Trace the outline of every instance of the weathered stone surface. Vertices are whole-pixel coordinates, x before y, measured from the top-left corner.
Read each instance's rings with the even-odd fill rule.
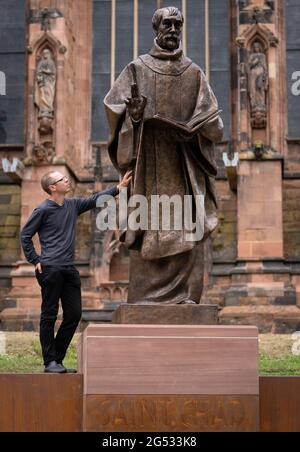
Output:
[[[233,259],[236,257],[237,243],[237,198],[236,194],[230,190],[228,182],[217,180],[216,185],[217,195],[219,206],[218,216],[219,220],[219,225],[212,235],[212,250],[214,259],[223,260]]]
[[[260,333],[276,333],[280,332],[285,333],[290,333],[300,328],[300,309],[296,306],[269,306],[271,305],[264,306],[260,305],[256,306],[247,306],[231,306],[223,308],[219,315],[220,324],[225,325],[256,325],[258,328]]]
[[[238,254],[239,258],[249,259],[279,258],[283,256],[282,213],[282,165],[281,161],[266,161],[258,162],[257,161],[240,161],[239,170],[238,199]]]
[[[90,256],[92,239],[92,228],[93,226],[91,212],[87,212],[79,217],[77,221],[76,232],[75,257],[76,261],[82,260],[83,261],[88,261]],[[79,197],[84,197],[91,196],[94,190],[93,184],[82,184],[78,183],[76,189],[74,196]]]
[[[284,254],[286,258],[299,258],[300,252],[300,226],[299,228],[300,220],[300,180],[285,180],[283,184],[283,223],[284,245]]]
[[[12,185],[1,185],[0,206],[0,263],[13,262],[18,259],[20,251],[19,237],[20,223],[20,187]]]
[[[257,281],[253,282],[247,282],[244,284],[240,283],[236,283],[229,288],[225,294],[225,306],[254,305],[281,305],[286,306],[291,305],[295,306],[297,301],[295,288],[288,283],[286,284],[280,281],[277,282],[273,281],[268,282],[263,280],[260,282]]]

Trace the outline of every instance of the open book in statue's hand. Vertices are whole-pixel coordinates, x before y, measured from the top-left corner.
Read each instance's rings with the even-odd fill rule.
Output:
[[[180,131],[186,134],[191,135],[198,131],[200,128],[210,121],[217,118],[223,110],[217,110],[209,114],[205,113],[205,114],[201,113],[195,116],[187,122],[179,121],[172,119],[164,117],[158,114],[154,115],[151,119],[147,120],[147,123],[159,126],[161,127],[164,126],[170,127],[174,129],[179,132]]]

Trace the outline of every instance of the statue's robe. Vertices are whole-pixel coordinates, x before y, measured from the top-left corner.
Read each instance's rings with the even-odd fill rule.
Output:
[[[54,62],[52,58],[46,61],[42,59],[39,63],[37,69],[35,91],[35,103],[39,109],[39,115],[48,114],[52,115],[54,108],[55,93],[56,83],[56,67]]]
[[[156,114],[178,121],[187,121],[199,114],[210,114],[218,109],[217,101],[201,69],[189,59],[183,56],[181,48],[171,52],[161,49],[155,41],[150,54],[141,56],[125,68],[104,100],[107,117],[110,127],[109,154],[113,164],[123,176],[127,169],[135,169],[130,195],[144,195],[150,203],[150,195],[179,195],[183,201],[184,195],[202,195],[205,207],[202,220],[204,224],[204,236],[196,241],[186,240],[186,230],[155,230],[137,231],[129,230],[121,231],[120,240],[126,244],[130,251],[130,274],[128,303],[147,303],[176,304],[190,299],[199,304],[203,287],[204,258],[203,253],[203,242],[216,227],[218,223],[216,211],[217,207],[214,185],[214,180],[217,172],[214,156],[214,143],[222,138],[223,124],[220,117],[211,120],[189,139],[178,134],[175,129],[146,122]],[[137,125],[132,122],[124,101],[131,96],[131,86],[134,81],[132,67],[133,63],[140,94],[147,97],[147,103],[142,120]],[[193,203],[193,219],[197,213]]]

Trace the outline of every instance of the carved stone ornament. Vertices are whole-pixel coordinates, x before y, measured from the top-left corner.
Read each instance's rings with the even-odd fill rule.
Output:
[[[40,48],[43,49],[38,53],[34,84],[34,102],[37,110],[36,119],[37,134],[36,139],[36,145],[33,151],[33,162],[37,164],[51,163],[55,153],[53,140],[54,132],[54,128],[55,106],[54,108],[56,89],[56,82],[57,74],[56,63],[54,57],[54,52],[46,39]]]
[[[240,22],[242,24],[254,24],[273,23],[274,19],[275,4],[274,0],[265,0],[264,5],[259,5],[249,0],[239,0]]]
[[[32,156],[32,161],[37,165],[49,164],[53,162],[53,159],[55,155],[55,150],[52,144],[53,143],[45,143],[42,145],[36,145],[33,147]]]
[[[241,35],[236,38],[236,43],[239,47],[244,48],[249,48],[249,42],[253,42],[254,38],[260,38],[265,43],[267,48],[272,47],[277,47],[279,40],[277,36],[266,26],[261,24],[254,24],[256,25],[251,25],[246,28],[241,34]]]
[[[44,136],[45,135],[49,135],[53,133],[53,124],[52,119],[51,117],[43,116],[45,117],[41,117],[39,123],[39,128],[38,128],[40,135]]]
[[[268,80],[268,69],[266,57],[262,45],[259,41],[255,41],[252,47],[252,50],[249,57],[248,66],[248,90],[250,102],[251,116],[251,124],[253,128],[265,128],[267,123],[267,102]]]
[[[41,23],[41,30],[44,31],[50,31],[51,29],[51,20],[54,20],[64,16],[62,14],[57,8],[50,8],[46,7],[40,10],[36,9],[34,9],[30,10],[29,17],[29,22],[32,23]]]
[[[33,148],[28,149],[28,160],[38,165],[51,162],[55,163],[55,148],[56,110],[57,106],[55,101],[56,99],[58,71],[59,62],[64,59],[63,55],[67,52],[67,48],[64,42],[60,41],[50,30],[50,25],[51,21],[61,18],[62,14],[57,10],[52,8],[36,10],[30,10],[29,23],[41,23],[41,30],[34,33],[27,48],[29,63],[29,67],[36,67],[32,78],[31,74],[29,78],[30,88],[34,95],[34,113],[33,118],[30,118],[30,137],[29,142],[34,144]],[[32,106],[29,107],[31,112]]]
[[[48,48],[44,48],[42,52],[36,69],[35,92],[35,104],[39,110],[39,118],[47,117],[49,118],[53,118],[54,112],[54,104],[56,84],[56,66],[51,50]]]

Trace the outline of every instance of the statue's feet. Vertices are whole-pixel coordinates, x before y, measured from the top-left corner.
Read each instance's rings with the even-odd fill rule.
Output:
[[[193,305],[197,304],[195,301],[188,299],[186,300],[184,300],[178,304],[182,305]]]

